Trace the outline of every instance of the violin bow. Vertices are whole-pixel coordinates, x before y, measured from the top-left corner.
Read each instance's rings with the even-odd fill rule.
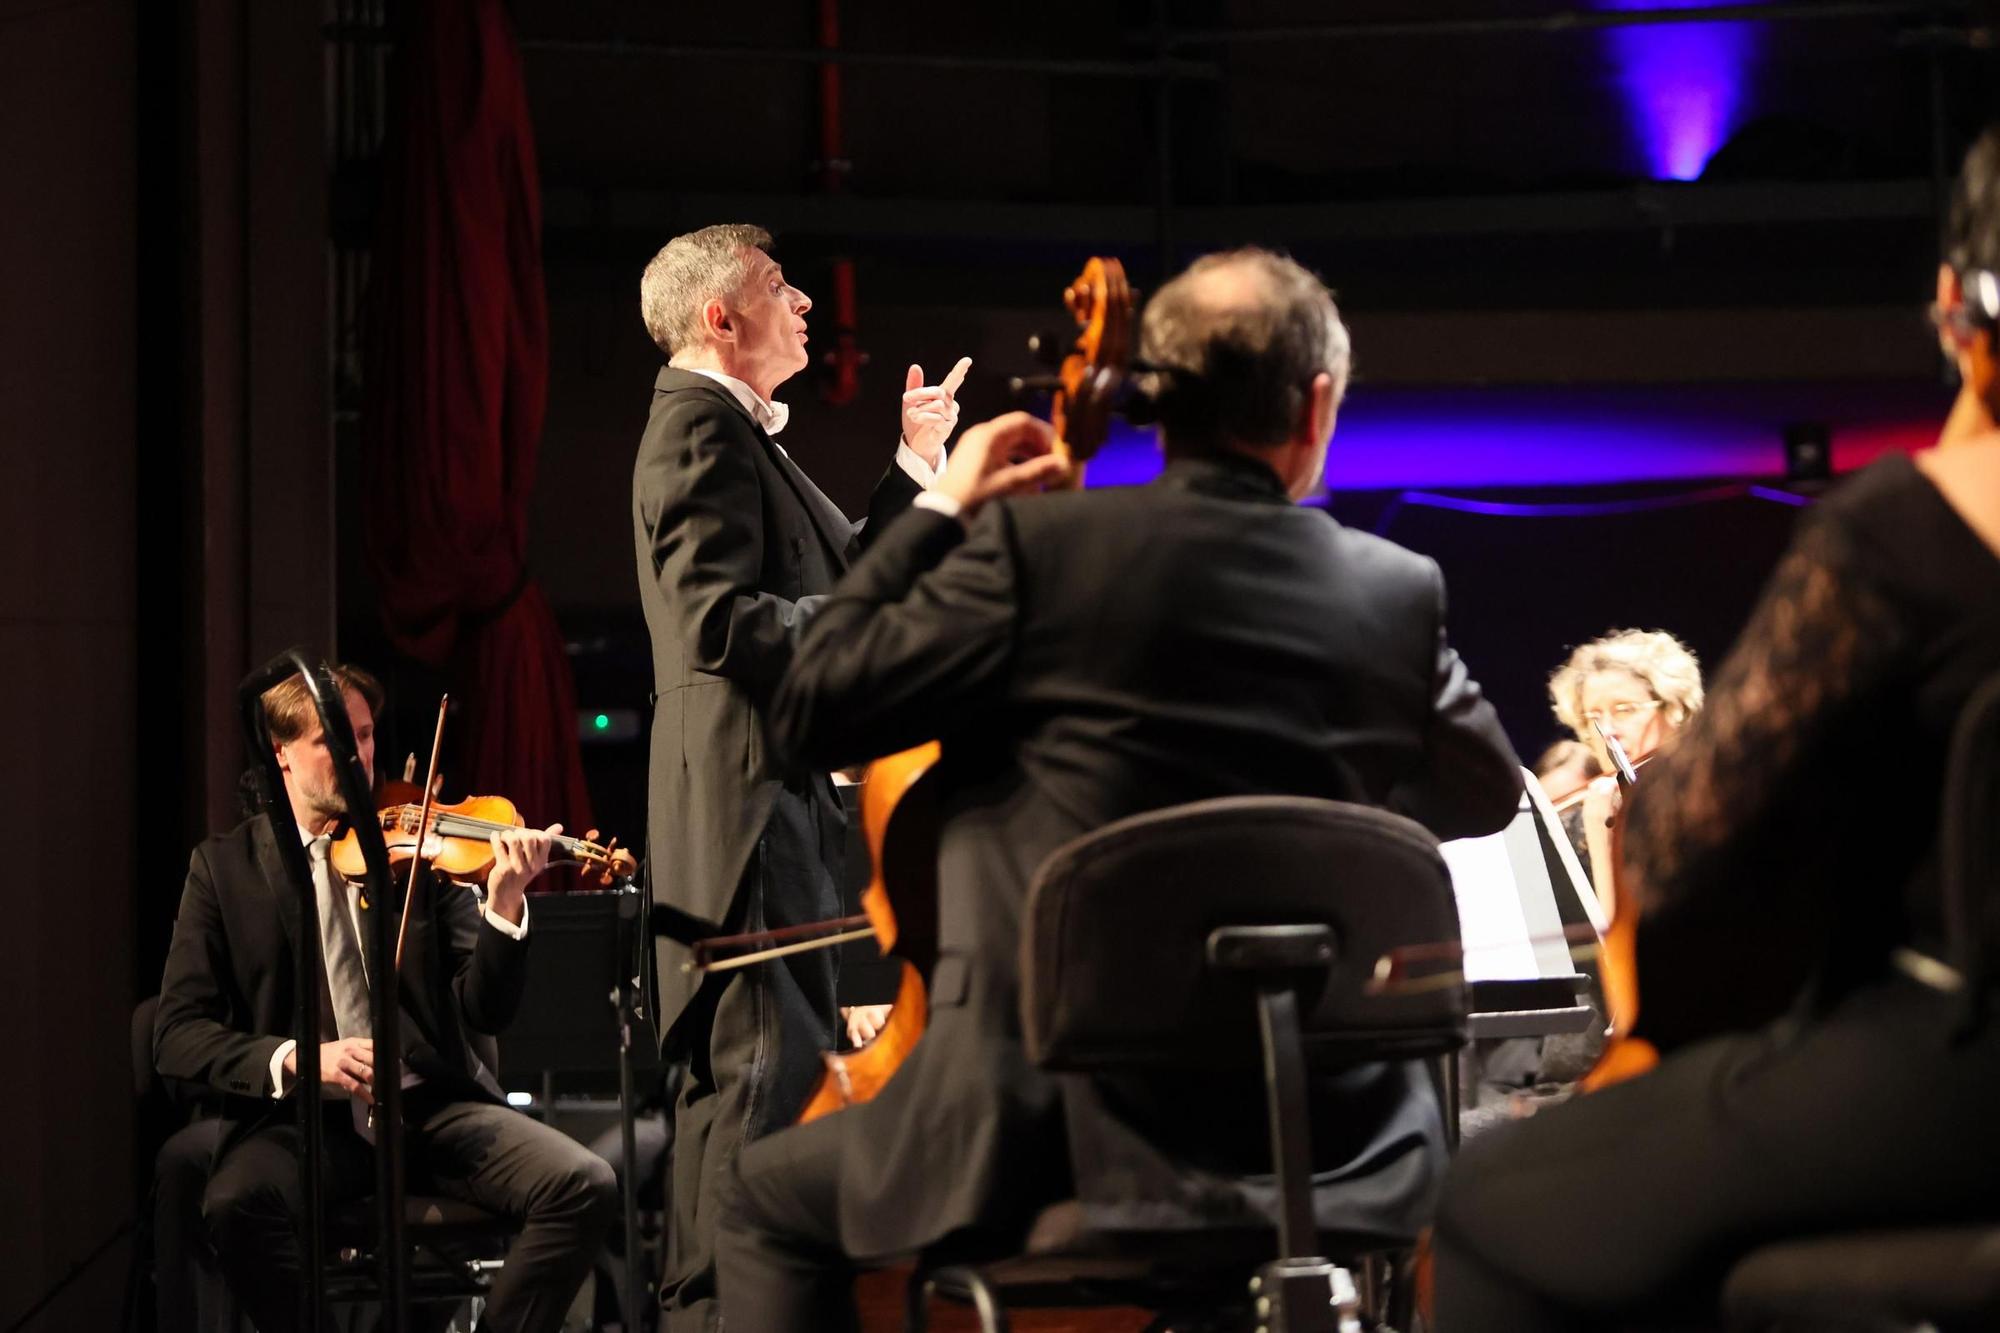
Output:
[[[1519,938],[1470,942],[1438,941],[1395,946],[1376,958],[1362,993],[1371,996],[1402,996],[1420,994],[1464,984],[1468,979],[1463,963],[1468,957],[1520,947],[1554,943],[1565,944],[1572,960],[1594,960],[1601,950],[1601,936],[1591,922],[1579,922],[1551,931],[1533,933]],[[1434,962],[1459,962],[1460,967],[1412,976],[1411,965]]]
[[[429,766],[424,783],[416,836],[399,926],[393,969],[399,975],[408,926],[410,904],[422,860],[431,809],[434,798],[442,738],[447,715],[449,698],[448,693],[441,696]]]
[[[690,946],[692,958],[681,965],[684,973],[732,971],[771,959],[835,946],[855,940],[874,937],[876,932],[867,914],[856,915],[733,936],[717,936],[693,942]],[[743,944],[771,945],[744,954],[718,959],[711,957],[714,950]]]

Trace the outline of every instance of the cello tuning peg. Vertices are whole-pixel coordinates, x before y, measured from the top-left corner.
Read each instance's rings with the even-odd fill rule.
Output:
[[[1008,388],[1010,395],[1017,397],[1036,392],[1052,391],[1062,385],[1060,377],[1049,375],[1037,375],[1035,376],[1013,376],[1008,379]]]

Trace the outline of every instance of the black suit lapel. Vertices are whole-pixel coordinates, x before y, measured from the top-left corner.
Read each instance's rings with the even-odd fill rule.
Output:
[[[278,851],[272,822],[267,818],[253,827],[252,836],[255,860],[263,882],[272,897],[289,947],[295,954],[299,940],[299,904],[297,890]]]
[[[837,570],[844,571],[849,564],[849,549],[854,537],[853,525],[830,500],[776,444],[774,440],[753,422],[753,426],[772,460],[800,501],[813,525],[824,541]]]
[[[838,571],[846,570],[854,537],[854,525],[772,439],[728,389],[706,376],[669,366],[662,369],[655,381],[657,392],[693,391],[706,393],[725,403],[748,424],[768,460],[793,493],[826,546]]]

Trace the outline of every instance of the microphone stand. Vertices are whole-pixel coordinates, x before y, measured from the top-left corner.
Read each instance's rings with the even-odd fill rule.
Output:
[[[616,884],[618,936],[616,947],[618,981],[612,999],[616,1008],[619,1037],[618,1064],[621,1143],[624,1167],[621,1173],[623,1224],[625,1230],[624,1303],[626,1318],[635,1330],[641,1325],[644,1293],[637,1199],[636,1102],[633,1049],[642,1015],[639,1003],[640,967],[639,950],[645,942],[638,928],[642,898],[631,878],[623,878]]]

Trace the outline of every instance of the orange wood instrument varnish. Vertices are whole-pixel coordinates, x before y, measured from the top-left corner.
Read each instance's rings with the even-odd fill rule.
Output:
[[[524,821],[513,803],[503,796],[472,796],[454,804],[431,804],[421,853],[440,878],[463,884],[482,883],[493,865],[491,834],[524,825]],[[385,783],[378,797],[377,814],[392,864],[409,859],[419,849],[418,823],[423,805],[421,788],[412,782],[392,781]],[[608,884],[612,878],[628,877],[636,872],[636,859],[614,839],[607,843],[597,843],[594,829],[587,838],[557,836],[550,861],[571,861],[593,870]],[[364,880],[366,869],[355,832],[351,828],[331,848],[331,864],[348,880]]]

